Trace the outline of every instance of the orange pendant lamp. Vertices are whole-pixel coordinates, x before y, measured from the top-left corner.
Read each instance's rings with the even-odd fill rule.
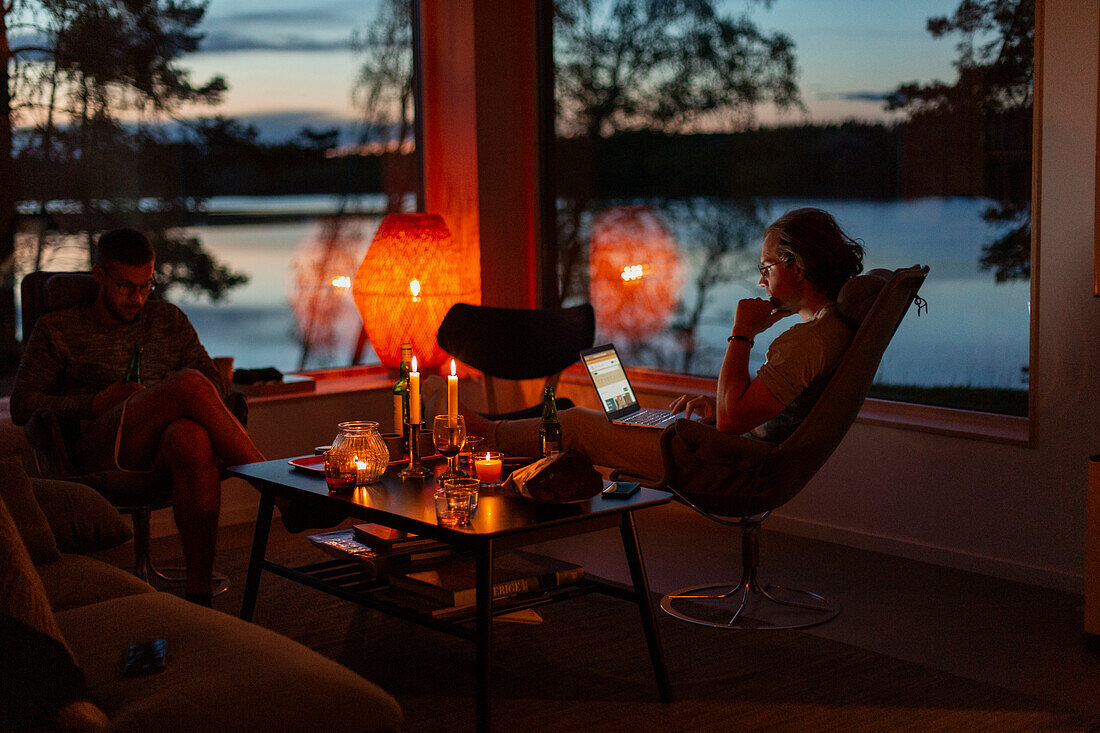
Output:
[[[460,252],[442,218],[436,214],[388,214],[382,221],[356,274],[352,286],[352,294],[372,347],[383,365],[395,369],[400,363],[400,347],[403,342],[410,342],[420,370],[431,370],[440,366],[447,355],[436,343],[436,332],[447,311],[454,303],[472,298],[473,293],[461,291]]]
[[[682,283],[682,270],[678,244],[662,219],[652,208],[644,206],[618,206],[601,211],[593,219],[589,246],[590,299],[596,314],[598,329],[608,335],[616,335],[635,341],[646,339],[660,332],[678,302]]]

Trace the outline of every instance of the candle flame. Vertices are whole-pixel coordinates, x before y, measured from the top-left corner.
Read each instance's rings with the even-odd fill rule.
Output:
[[[451,376],[456,376],[456,363],[454,359],[452,359],[450,365],[450,370]]]
[[[485,455],[484,460],[487,461],[491,460],[491,456],[489,452],[488,451]]]
[[[417,366],[417,361],[415,356],[413,356],[411,360],[411,368],[410,372],[416,372],[418,371]]]
[[[410,291],[414,300],[418,299],[421,291],[421,285],[419,280],[415,279],[410,281],[409,286]]]
[[[644,273],[644,266],[640,264],[624,266],[621,277],[624,281],[628,281],[636,280],[642,277]]]
[[[330,284],[335,288],[341,288],[345,289],[350,288],[352,283],[350,277],[345,275],[334,277]]]

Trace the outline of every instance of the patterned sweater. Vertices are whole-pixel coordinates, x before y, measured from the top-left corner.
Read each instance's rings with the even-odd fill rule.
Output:
[[[13,423],[24,425],[38,408],[49,407],[70,430],[81,421],[94,418],[92,403],[94,395],[111,384],[123,379],[135,345],[142,345],[141,372],[142,382],[148,386],[157,384],[173,372],[186,368],[198,369],[224,395],[225,389],[214,365],[185,314],[178,307],[162,301],[148,301],[134,322],[125,324],[107,323],[97,316],[93,303],[43,315],[38,319],[27,343],[11,396],[10,409]]]

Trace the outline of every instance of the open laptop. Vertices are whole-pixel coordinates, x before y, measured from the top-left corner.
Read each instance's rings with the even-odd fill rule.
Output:
[[[588,372],[599,397],[605,413],[612,424],[662,429],[683,418],[683,413],[674,414],[668,410],[648,408],[641,408],[614,346],[609,344],[579,352],[582,360]]]

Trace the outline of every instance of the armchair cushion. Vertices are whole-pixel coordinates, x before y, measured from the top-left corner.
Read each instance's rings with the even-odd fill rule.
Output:
[[[0,638],[4,641],[0,656],[0,728],[21,730],[26,728],[95,730],[105,728],[107,722],[101,711],[82,699],[85,685],[84,676],[64,638],[13,518],[4,501],[0,499]]]
[[[83,554],[113,548],[131,540],[133,533],[129,525],[110,502],[90,487],[83,484],[68,481],[45,479],[32,479],[31,484],[37,502],[49,523],[56,541],[57,547],[61,552]]]
[[[31,482],[21,464],[16,460],[0,460],[0,497],[7,506],[15,526],[34,564],[41,564],[59,559],[60,555],[52,529],[32,490]]]

